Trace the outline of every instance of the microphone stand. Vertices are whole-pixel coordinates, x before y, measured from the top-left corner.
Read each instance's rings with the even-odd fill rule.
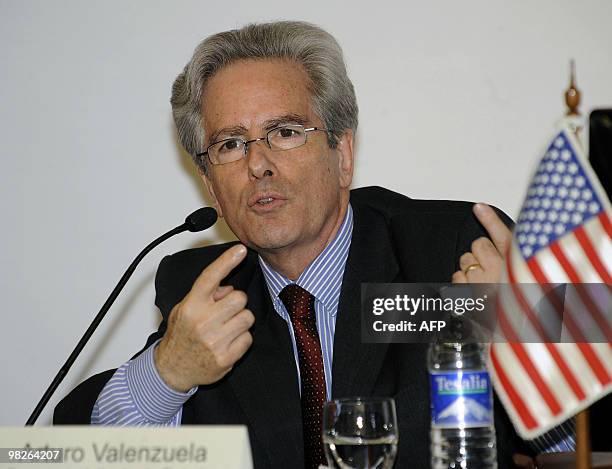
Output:
[[[173,236],[184,231],[198,231],[210,227],[216,220],[216,211],[210,224],[205,221],[208,226],[202,227],[195,225],[202,220],[193,217],[200,211],[196,211],[187,218],[185,223],[169,231],[156,239],[146,246],[134,260],[127,269],[114,289],[78,343],[45,392],[25,424],[26,426],[30,426],[34,424],[51,397],[63,380],[71,367],[97,328],[140,262],[151,250],[164,241]],[[207,212],[205,216],[211,218],[211,214]],[[203,211],[209,210],[215,210],[210,208],[204,208]]]

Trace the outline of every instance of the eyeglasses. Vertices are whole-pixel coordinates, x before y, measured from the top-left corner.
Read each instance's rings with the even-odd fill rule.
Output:
[[[246,141],[242,138],[236,137],[229,138],[213,143],[203,152],[195,155],[200,158],[207,156],[212,165],[218,165],[230,163],[241,159],[245,157],[247,153],[249,145],[255,142],[265,140],[269,148],[274,151],[280,151],[293,149],[304,145],[307,141],[307,133],[314,131],[322,131],[330,134],[331,130],[314,127],[306,128],[301,125],[287,125],[275,128],[267,132],[266,136]]]

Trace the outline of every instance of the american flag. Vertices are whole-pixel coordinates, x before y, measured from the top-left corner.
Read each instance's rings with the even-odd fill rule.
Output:
[[[573,132],[565,124],[552,140],[538,166],[521,210],[506,259],[502,282],[510,286],[501,290],[498,300],[498,317],[501,329],[508,342],[491,344],[489,357],[489,368],[495,388],[518,432],[524,439],[532,439],[544,433],[612,391],[612,325],[610,321],[612,304],[612,231],[610,203],[588,163]],[[535,311],[536,301],[547,301],[551,311],[555,311],[563,318],[564,332],[573,343],[551,343],[548,331]],[[522,343],[516,322],[519,316],[541,343]],[[550,291],[550,283],[571,283],[573,295],[571,301]],[[594,325],[602,332],[602,343],[587,343],[585,327]],[[586,283],[604,283],[608,286],[594,292]],[[540,291],[534,296],[534,284],[539,284]]]

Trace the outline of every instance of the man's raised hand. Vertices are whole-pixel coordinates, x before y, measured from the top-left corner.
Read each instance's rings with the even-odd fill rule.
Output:
[[[454,273],[452,277],[452,283],[500,283],[505,256],[508,251],[512,237],[511,232],[490,206],[480,203],[474,205],[473,212],[489,234],[491,239],[484,237],[478,238],[472,243],[471,251],[463,254],[459,261],[461,270]]]
[[[222,378],[244,354],[252,343],[252,337],[249,331],[254,322],[254,315],[246,307],[248,295],[229,286],[220,286],[220,282],[245,258],[247,250],[243,245],[239,244],[227,250],[205,269],[201,273],[194,283],[190,292],[172,310],[169,317],[167,330],[155,352],[155,365],[162,379],[173,389],[184,392],[198,385],[214,383]]]

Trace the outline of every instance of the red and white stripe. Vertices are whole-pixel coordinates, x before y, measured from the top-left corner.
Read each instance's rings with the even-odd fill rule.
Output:
[[[510,342],[492,344],[490,352],[490,371],[498,394],[521,436],[527,439],[539,436],[597,400],[612,390],[612,327],[609,310],[612,300],[609,290],[599,288],[595,297],[584,282],[610,284],[612,268],[612,233],[609,216],[602,213],[571,233],[554,242],[549,249],[543,249],[525,263],[517,245],[513,245],[508,256],[503,282],[509,283],[510,287],[501,291],[498,311],[502,333]],[[525,332],[541,340],[546,340],[549,331],[538,321],[531,307],[546,294],[546,285],[552,282],[573,284],[568,286],[571,293],[566,300],[550,294],[546,296],[564,320],[564,334],[576,343],[522,343]],[[608,343],[585,343],[584,338],[588,326],[596,324]],[[534,298],[534,284],[540,284],[541,290]],[[523,289],[522,284],[532,284]]]

